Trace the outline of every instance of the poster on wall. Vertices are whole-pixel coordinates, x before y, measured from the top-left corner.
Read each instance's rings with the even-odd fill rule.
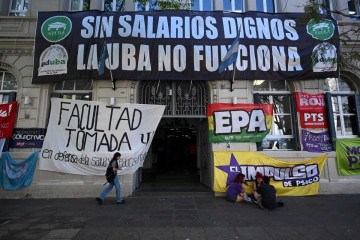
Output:
[[[269,132],[272,125],[273,109],[273,105],[269,104],[238,104],[217,103],[213,104],[209,104],[207,109],[209,132],[209,141],[214,143],[225,142],[261,142]]]
[[[0,104],[0,138],[11,138],[12,136],[13,131],[15,123],[17,111],[17,102],[13,101],[15,102],[11,102],[4,104]]]
[[[299,113],[300,119],[300,123],[302,128],[328,128],[326,113],[325,101],[324,94],[310,94],[302,92],[295,92],[296,106]]]
[[[226,188],[234,179],[237,174],[242,173],[244,174],[248,184],[248,186],[244,185],[246,192],[251,193],[252,191],[256,173],[259,172],[265,176],[269,176],[271,180],[269,183],[275,187],[279,196],[300,196],[317,195],[319,191],[320,177],[323,167],[327,158],[326,154],[310,159],[299,161],[284,161],[266,156],[266,155],[255,152],[225,151],[214,151],[214,191],[219,192],[226,192]]]
[[[51,110],[48,128],[40,154],[39,169],[73,174],[88,175],[104,175],[106,168],[115,152],[121,152],[121,158],[118,164],[124,169],[119,174],[133,173],[142,165],[147,153],[153,138],[159,122],[166,106],[158,105],[132,104],[127,103],[125,104],[107,105],[103,102],[75,100],[68,100],[57,98],[51,98]]]
[[[42,128],[15,128],[13,132],[12,137],[10,143],[10,148],[40,148],[42,147],[46,132],[46,129]]]
[[[337,139],[336,142],[336,157],[338,172],[339,175],[356,175],[360,174],[360,138],[351,138],[349,139]]]
[[[302,132],[302,141],[303,149],[304,151],[313,152],[328,152],[333,151],[333,149],[331,139],[328,131],[319,132],[317,133],[309,131],[303,129]]]
[[[54,82],[59,80],[102,79],[129,80],[213,80],[234,79],[238,80],[261,79],[267,80],[306,79],[316,79],[330,77],[338,77],[339,35],[336,20],[329,15],[322,15],[318,23],[313,20],[301,21],[306,15],[302,13],[226,12],[216,11],[190,11],[186,10],[172,11],[151,11],[123,12],[91,10],[74,12],[38,12],[36,31],[33,76],[32,83]],[[219,71],[219,67],[235,39],[239,40],[234,50],[237,56],[235,64],[226,67],[225,71]],[[101,56],[107,56],[105,61],[100,61]]]

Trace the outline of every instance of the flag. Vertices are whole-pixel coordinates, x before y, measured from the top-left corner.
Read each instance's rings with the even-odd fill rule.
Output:
[[[236,62],[238,55],[239,39],[240,33],[235,39],[228,51],[224,58],[223,58],[221,63],[219,66],[218,71],[220,74],[230,65],[235,62]]]
[[[15,161],[9,154],[9,152],[4,152],[2,155],[2,159],[0,162],[0,188],[7,190],[16,190],[24,188],[30,185],[32,181],[37,164],[37,160],[38,158],[39,152],[34,152],[26,159],[22,161]]]
[[[98,73],[99,75],[103,75],[104,74],[105,66],[105,61],[109,56],[106,43],[104,43],[100,56],[98,66]]]

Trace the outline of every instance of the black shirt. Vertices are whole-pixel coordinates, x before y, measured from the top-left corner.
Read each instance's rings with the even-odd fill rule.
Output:
[[[276,194],[276,190],[274,186],[267,184],[263,184],[259,186],[260,187],[256,190],[260,195],[261,193],[261,202],[262,206],[268,209],[275,209],[277,206]]]

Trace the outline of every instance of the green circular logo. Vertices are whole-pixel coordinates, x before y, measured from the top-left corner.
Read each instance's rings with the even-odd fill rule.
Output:
[[[48,19],[43,23],[41,28],[41,32],[44,38],[50,42],[58,42],[62,40],[70,34],[72,27],[72,23],[70,19],[68,17],[64,16],[55,16]]]
[[[317,22],[313,19],[309,21],[306,27],[307,29],[307,33],[311,35],[315,39],[324,41],[329,39],[333,36],[335,28],[335,27],[331,20],[325,19],[323,19]]]

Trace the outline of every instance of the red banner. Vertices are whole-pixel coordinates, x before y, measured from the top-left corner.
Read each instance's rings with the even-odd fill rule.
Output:
[[[11,138],[12,136],[13,131],[15,123],[16,116],[17,110],[17,102],[11,102],[9,103],[0,105],[0,138]]]
[[[299,112],[300,118],[301,128],[327,128],[327,123],[326,118],[327,120],[326,112],[324,94],[311,94],[300,92],[295,92],[296,103],[298,112]]]

